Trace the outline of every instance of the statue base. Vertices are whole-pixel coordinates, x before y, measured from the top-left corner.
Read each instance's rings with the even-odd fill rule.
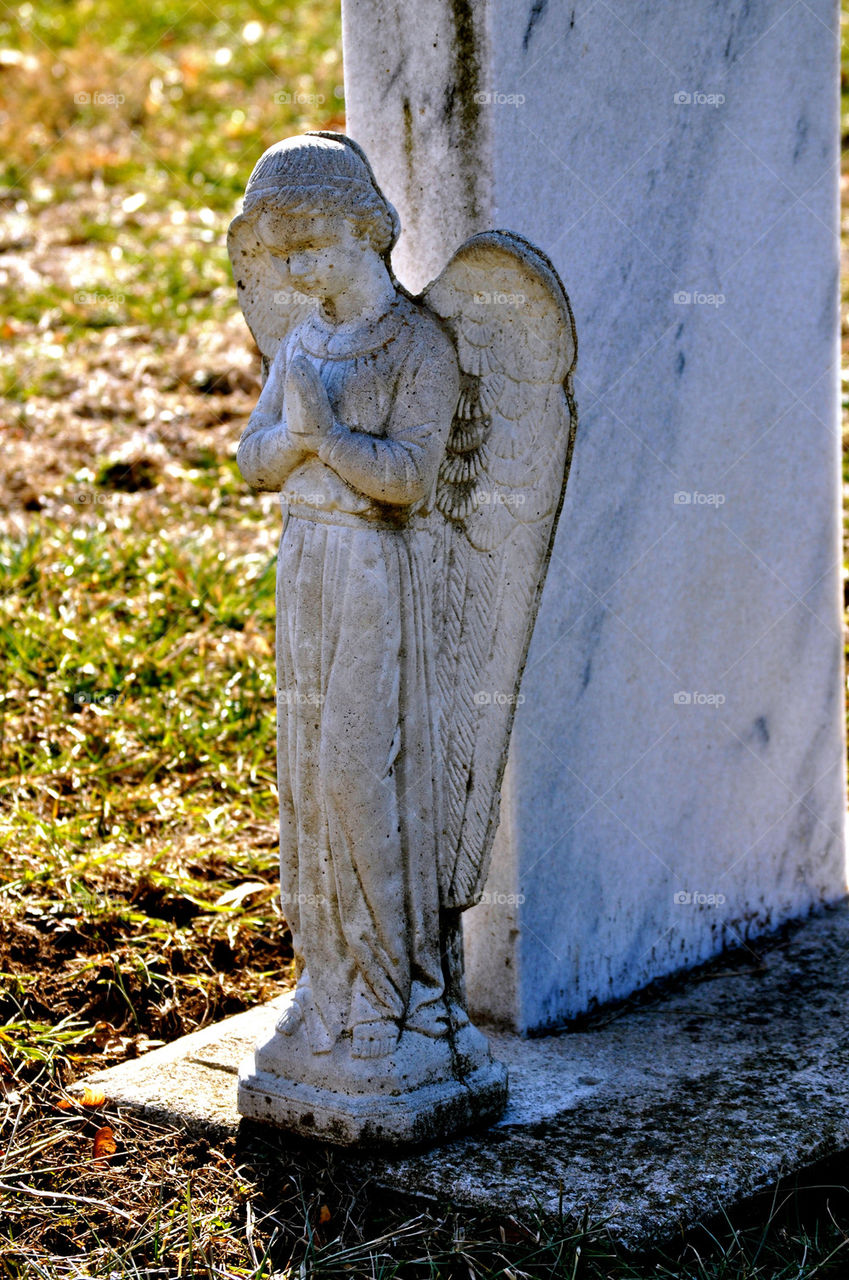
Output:
[[[485,1036],[467,1022],[448,1037],[437,1039],[411,1031],[404,1032],[394,1052],[381,1058],[365,1059],[352,1056],[350,1038],[345,1036],[327,1053],[313,1053],[302,1027],[294,1034],[282,1034],[272,1027],[240,1067],[238,1083],[238,1110],[243,1117],[279,1126],[294,1133],[342,1146],[397,1147],[433,1143],[497,1120],[507,1104],[507,1068],[492,1058]]]
[[[353,1096],[284,1079],[255,1069],[253,1056],[248,1059],[239,1075],[238,1110],[243,1117],[274,1124],[296,1134],[343,1146],[400,1147],[431,1144],[498,1120],[507,1100],[507,1069],[494,1060],[462,1081],[449,1080],[392,1097],[380,1094]]]

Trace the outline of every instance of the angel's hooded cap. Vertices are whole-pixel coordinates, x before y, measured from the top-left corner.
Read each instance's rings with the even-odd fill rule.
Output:
[[[396,210],[382,193],[362,149],[344,134],[315,132],[284,139],[267,149],[257,163],[247,183],[243,204],[243,215],[248,213],[261,201],[270,201],[292,212],[303,210],[337,210],[347,216],[368,216],[382,223],[380,252],[387,254],[394,245],[400,232],[400,221]]]

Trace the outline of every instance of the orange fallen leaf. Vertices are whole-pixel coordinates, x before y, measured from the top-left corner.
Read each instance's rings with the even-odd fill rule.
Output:
[[[75,1105],[79,1105],[86,1108],[95,1109],[101,1108],[105,1105],[106,1099],[105,1093],[94,1090],[87,1086],[84,1090],[82,1097],[76,1097],[71,1099],[63,1098],[56,1104],[58,1109],[67,1110],[71,1109]]]
[[[96,1160],[106,1160],[117,1152],[117,1146],[113,1129],[109,1126],[103,1126],[96,1131],[93,1143],[93,1155]]]
[[[322,1205],[319,1214],[319,1223],[323,1225],[330,1221],[332,1215],[327,1205]]]

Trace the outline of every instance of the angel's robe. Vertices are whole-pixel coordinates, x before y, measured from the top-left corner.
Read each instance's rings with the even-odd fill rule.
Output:
[[[330,328],[316,315],[282,344],[237,455],[241,472],[256,488],[280,489],[285,521],[278,559],[277,612],[278,756],[282,904],[302,966],[297,993],[312,1051],[328,1051],[343,1031],[377,1022],[434,1035],[444,1034],[446,1015],[440,953],[438,862],[441,779],[432,598],[433,549],[428,514],[458,395],[459,375],[453,343],[430,313],[400,294],[381,321],[354,328]],[[284,387],[287,365],[299,353],[314,365],[326,389],[335,420],[332,431],[308,457],[285,424]]]

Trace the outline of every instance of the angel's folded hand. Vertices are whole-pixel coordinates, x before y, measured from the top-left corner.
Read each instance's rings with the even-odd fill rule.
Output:
[[[285,416],[289,431],[296,438],[302,438],[305,445],[310,438],[317,444],[328,434],[333,425],[333,415],[326,392],[318,374],[310,363],[300,356],[294,360],[287,374],[284,393]]]

